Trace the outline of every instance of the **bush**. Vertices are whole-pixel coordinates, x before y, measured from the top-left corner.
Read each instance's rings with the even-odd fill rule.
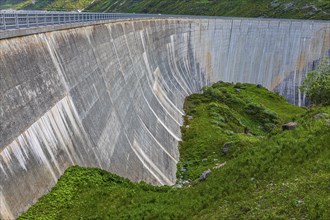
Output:
[[[300,85],[300,90],[305,93],[306,93],[306,97],[310,100],[311,104],[320,105],[330,105],[330,63],[328,58],[324,58],[319,64],[317,69],[312,71],[308,72],[301,86]]]

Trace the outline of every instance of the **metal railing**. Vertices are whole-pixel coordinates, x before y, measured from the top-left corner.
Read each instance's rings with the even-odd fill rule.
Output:
[[[212,16],[179,15],[157,14],[146,14],[124,13],[96,13],[74,12],[52,11],[0,11],[0,31],[4,30],[26,28],[42,26],[57,25],[73,23],[78,22],[99,21],[104,20],[127,19],[140,18],[166,18],[195,19],[227,19],[231,20],[233,19],[256,20],[266,20],[270,21],[280,19],[265,18],[240,18]],[[330,21],[314,20],[310,22],[328,22]],[[279,20],[283,20],[292,21],[292,19],[281,19]],[[303,21],[301,20],[295,20],[298,21]]]
[[[138,18],[163,17],[162,15],[148,14],[140,14],[118,13],[92,13],[70,12],[58,12],[50,11],[52,12],[44,11],[0,11],[0,30],[16,29],[23,28],[37,27],[39,26],[58,25],[79,22],[81,22],[107,20],[121,19]]]

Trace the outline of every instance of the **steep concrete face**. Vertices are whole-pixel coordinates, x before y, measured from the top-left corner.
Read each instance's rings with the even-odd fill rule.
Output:
[[[99,167],[136,181],[142,180],[157,185],[174,184],[176,179],[176,164],[179,158],[177,144],[180,139],[180,128],[183,112],[182,107],[184,99],[187,95],[200,91],[203,86],[220,80],[259,83],[282,94],[295,104],[302,104],[302,96],[297,89],[306,71],[315,68],[317,62],[330,52],[330,22],[247,19],[197,19],[193,20],[160,19],[124,21],[0,40],[0,191],[0,216],[5,219],[16,217],[50,189],[67,167],[75,164],[90,167]]]

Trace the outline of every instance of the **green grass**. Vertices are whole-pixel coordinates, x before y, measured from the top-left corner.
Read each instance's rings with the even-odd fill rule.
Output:
[[[33,4],[31,0],[6,0],[0,7],[1,8],[32,9],[47,10],[63,10],[70,11],[81,10],[99,12],[113,12],[150,13],[198,15],[246,17],[260,17],[300,19],[319,19],[330,20],[330,4],[329,0],[241,0],[155,0],[127,0],[123,1],[107,0],[38,0]]]
[[[203,89],[203,94],[195,94],[187,97],[184,106],[186,114],[182,131],[183,140],[179,145],[181,157],[178,166],[178,181],[185,180],[190,182],[179,188],[169,186],[157,187],[142,183],[133,183],[128,180],[95,168],[72,167],[67,170],[50,193],[41,198],[36,204],[20,217],[20,219],[330,219],[330,121],[330,107],[302,108],[289,104],[281,96],[250,84],[233,84],[220,82]],[[298,125],[295,130],[282,131],[281,125],[290,121],[296,121]],[[201,173],[209,168],[213,171],[205,181],[198,180]],[[319,113],[327,113],[327,117],[317,119],[313,117]],[[225,143],[231,145],[226,153],[222,152]]]
[[[127,1],[120,2],[120,4],[115,1],[103,0],[97,0],[86,8],[87,10],[96,11],[104,11],[109,12],[116,11],[142,13],[149,13],[176,14],[222,16],[249,17],[262,17],[285,18],[308,19],[330,19],[330,2],[327,0],[280,0],[276,1],[264,0],[190,0],[183,1],[171,0],[149,0]]]
[[[0,3],[0,9],[7,9],[28,10],[46,10],[65,11],[73,11],[82,10],[84,9],[91,4],[92,0],[38,0],[34,1],[30,0],[3,0],[6,2],[4,3]]]

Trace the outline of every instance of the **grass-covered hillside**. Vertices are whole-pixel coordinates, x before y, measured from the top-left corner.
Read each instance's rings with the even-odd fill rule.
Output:
[[[330,107],[311,108],[307,109],[288,104],[282,97],[259,86],[248,84],[234,84],[220,82],[203,89],[203,94],[195,94],[187,97],[184,106],[186,114],[182,131],[183,139],[179,146],[181,157],[178,167],[178,182],[176,186],[157,187],[142,183],[133,183],[125,179],[98,169],[72,167],[68,169],[50,193],[40,199],[38,203],[28,210],[20,219],[330,219]],[[296,122],[297,126],[292,130],[282,130],[282,125],[289,122]],[[207,169],[209,174],[201,176]]]
[[[263,17],[286,18],[313,19],[330,19],[330,0],[184,0],[134,0],[119,1],[111,0],[94,0],[96,1],[86,9],[96,11],[123,11],[139,13],[152,13],[175,14],[200,15],[247,17]]]
[[[65,11],[81,11],[83,10],[93,2],[93,0],[0,0],[0,10],[3,9],[27,10],[46,10]]]
[[[262,17],[285,18],[310,19],[330,19],[330,0],[124,0],[120,1],[116,0],[0,0],[0,8],[32,9],[53,10],[79,10],[103,12],[157,13],[168,14],[206,15],[246,17]]]

